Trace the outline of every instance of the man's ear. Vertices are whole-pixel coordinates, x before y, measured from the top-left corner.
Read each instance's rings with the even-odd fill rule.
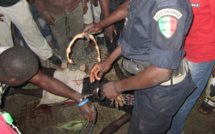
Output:
[[[15,78],[9,78],[9,81],[12,82],[16,82],[18,80]]]
[[[13,86],[18,86],[22,85],[25,81],[24,80],[20,80],[15,78],[9,78],[9,80],[7,82],[8,85]]]

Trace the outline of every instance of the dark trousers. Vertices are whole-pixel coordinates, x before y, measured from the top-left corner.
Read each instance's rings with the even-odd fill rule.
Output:
[[[166,134],[166,132],[170,126],[170,124],[172,120],[173,115],[176,113],[187,97],[195,88],[195,84],[193,82],[191,76],[189,71],[183,81],[177,84],[169,86],[165,86],[161,85],[154,87],[146,89],[135,91],[135,102],[129,129],[127,134]]]

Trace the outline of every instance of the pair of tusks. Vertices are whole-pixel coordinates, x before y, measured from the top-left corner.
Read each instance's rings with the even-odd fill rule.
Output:
[[[74,43],[76,40],[77,39],[81,38],[82,40],[85,36],[86,37],[89,39],[90,37],[91,41],[92,39],[94,43],[98,54],[97,61],[100,62],[101,62],[101,60],[100,51],[97,43],[93,35],[91,34],[83,33],[79,33],[81,34],[77,34],[72,40],[66,50],[66,55],[69,63],[75,64],[74,63],[72,60],[72,59],[69,58],[69,54],[70,54],[72,48],[71,48]]]

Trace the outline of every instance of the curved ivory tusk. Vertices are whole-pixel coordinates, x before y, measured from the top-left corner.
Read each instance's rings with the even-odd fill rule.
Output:
[[[66,50],[66,55],[69,63],[75,64],[74,63],[72,60],[72,59],[69,58],[69,55],[71,51],[71,48],[74,43],[76,39],[80,38],[84,38],[86,34],[92,41],[93,39],[94,44],[95,42],[97,52],[98,54],[97,61],[100,62],[101,62],[100,51],[97,43],[93,35],[91,34],[83,33],[79,33],[81,34],[77,34],[72,40]]]

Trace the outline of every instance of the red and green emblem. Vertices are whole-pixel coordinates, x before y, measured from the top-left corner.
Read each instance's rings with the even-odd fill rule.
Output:
[[[180,11],[176,10],[177,9],[167,8],[163,8],[165,9],[158,10],[154,16],[153,18],[158,22],[158,25],[161,32],[166,38],[170,38],[175,32],[177,28],[177,21],[183,16]]]
[[[166,38],[170,38],[175,32],[177,27],[177,19],[171,16],[165,16],[163,17],[158,20],[159,26],[159,28],[161,32]]]

